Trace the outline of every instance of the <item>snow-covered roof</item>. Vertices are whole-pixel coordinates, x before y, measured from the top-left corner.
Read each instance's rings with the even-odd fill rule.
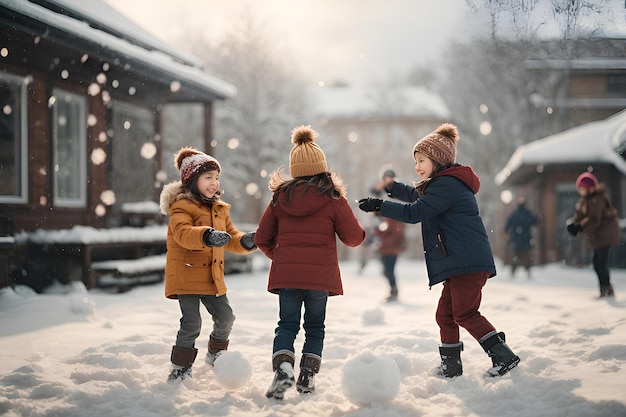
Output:
[[[147,49],[152,49],[161,51],[173,57],[186,64],[194,66],[203,66],[202,61],[196,57],[164,42],[147,31],[104,1],[100,0],[47,0],[47,2],[57,6],[62,9],[67,13],[76,16],[80,19],[102,28],[106,31],[127,39],[134,43]]]
[[[518,147],[505,166],[495,177],[496,184],[502,185],[510,175],[524,165],[540,165],[574,163],[604,163],[612,165],[626,176],[626,161],[620,156],[616,150],[626,135],[626,109],[604,120],[587,123]]]
[[[108,52],[108,55],[133,63],[137,66],[147,66],[155,72],[164,73],[174,81],[185,83],[210,91],[221,97],[233,97],[236,93],[236,87],[203,71],[198,60],[182,53],[162,43],[100,0],[56,0],[50,2],[64,9],[69,15],[62,14],[40,5],[22,0],[2,0],[2,6],[16,13],[68,34],[78,39],[96,44],[101,49],[100,53]],[[91,25],[108,28],[108,31],[96,28]],[[48,31],[42,36],[50,36]]]
[[[439,95],[423,87],[406,86],[401,88],[379,89],[352,87],[330,87],[318,88],[313,91],[314,103],[313,101],[314,110],[317,116],[337,118],[357,118],[383,114],[388,115],[410,117],[430,117],[448,118],[450,113],[448,107]]]

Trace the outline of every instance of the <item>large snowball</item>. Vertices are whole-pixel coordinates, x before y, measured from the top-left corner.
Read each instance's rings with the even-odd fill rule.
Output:
[[[238,389],[245,385],[251,379],[252,373],[251,367],[249,362],[239,351],[227,351],[219,355],[214,364],[214,376],[223,388],[230,390]]]
[[[358,406],[367,406],[376,404],[389,402],[393,400],[399,392],[400,380],[400,372],[396,363],[391,357],[385,354],[376,355],[370,351],[364,351],[346,362],[342,369],[341,376],[343,393],[349,401]]]

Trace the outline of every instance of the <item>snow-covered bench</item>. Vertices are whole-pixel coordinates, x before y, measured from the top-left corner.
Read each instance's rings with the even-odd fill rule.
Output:
[[[99,286],[104,271],[108,270],[107,281],[116,277],[120,279],[132,278],[137,281],[142,274],[141,267],[147,275],[158,273],[163,277],[164,262],[151,256],[164,254],[166,250],[167,225],[157,225],[156,226],[97,229],[86,226],[75,226],[71,229],[53,230],[39,230],[27,234],[27,241],[34,256],[41,257],[41,262],[47,262],[53,270],[49,272],[61,281],[82,280],[88,289]],[[147,261],[139,261],[149,256]]]
[[[163,280],[166,258],[166,254],[160,254],[134,259],[122,259],[92,262],[91,267],[92,272],[96,275],[96,280],[98,287],[116,287],[120,289],[135,285],[159,282]]]

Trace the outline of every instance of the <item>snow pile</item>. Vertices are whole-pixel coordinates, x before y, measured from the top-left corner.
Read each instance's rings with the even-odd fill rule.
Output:
[[[220,384],[224,388],[228,390],[235,390],[241,388],[249,382],[252,376],[252,370],[249,362],[240,351],[226,351],[219,355],[214,364],[214,374],[215,378]]]
[[[363,321],[362,319],[364,325],[377,325],[384,324],[385,320],[384,319],[384,311],[380,308],[373,308],[375,309],[366,310],[363,314]]]
[[[360,275],[358,262],[341,263],[345,296],[329,297],[322,366],[315,379],[316,393],[303,395],[291,387],[281,402],[264,397],[273,377],[271,365],[273,336],[278,318],[278,297],[266,291],[268,269],[227,276],[230,302],[237,317],[230,339],[229,354],[220,357],[212,367],[199,357],[193,365],[193,377],[178,384],[168,383],[171,350],[179,327],[180,311],[177,301],[165,299],[162,284],[138,286],[120,295],[97,289],[86,292],[80,285],[51,288],[42,295],[23,287],[0,290],[0,414],[4,417],[40,416],[87,417],[169,417],[176,416],[291,417],[312,416],[335,417],[416,417],[466,416],[549,417],[626,416],[625,382],[626,353],[626,270],[610,270],[617,298],[598,300],[597,278],[591,267],[575,268],[556,264],[533,268],[533,279],[510,277],[510,268],[497,264],[499,274],[484,287],[481,311],[507,338],[507,343],[521,359],[520,365],[502,378],[483,378],[483,374],[491,365],[491,359],[468,333],[461,329],[463,376],[447,380],[434,374],[439,363],[439,332],[434,315],[441,287],[428,288],[424,263],[400,258],[396,272],[401,295],[397,302],[384,303],[380,290],[389,286],[378,268],[365,269]],[[205,351],[213,321],[202,308],[203,328],[195,347]],[[296,377],[304,334],[301,330],[296,339]],[[363,317],[378,309],[384,317],[384,324]]]
[[[366,350],[355,357],[347,361],[342,370],[341,375],[343,392],[347,399],[356,405],[361,406],[378,405],[390,402],[396,397],[399,391],[400,383],[400,372],[396,363],[391,357],[385,354],[376,355],[370,351]]]

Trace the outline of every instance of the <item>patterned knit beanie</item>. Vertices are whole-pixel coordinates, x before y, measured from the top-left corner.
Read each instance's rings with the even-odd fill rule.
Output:
[[[292,178],[317,175],[328,171],[325,154],[319,146],[314,142],[318,135],[310,126],[297,126],[292,132],[291,142],[295,144],[290,153],[290,158],[289,162],[290,174]]]
[[[176,153],[174,160],[176,168],[180,171],[181,178],[181,182],[185,185],[189,183],[193,177],[202,173],[213,170],[221,171],[221,167],[219,163],[216,159],[209,155],[190,147],[183,147]]]
[[[417,142],[413,149],[413,155],[417,152],[422,153],[437,163],[442,166],[447,166],[455,162],[456,156],[456,145],[459,138],[458,130],[455,125],[448,123],[444,123],[434,131]]]

